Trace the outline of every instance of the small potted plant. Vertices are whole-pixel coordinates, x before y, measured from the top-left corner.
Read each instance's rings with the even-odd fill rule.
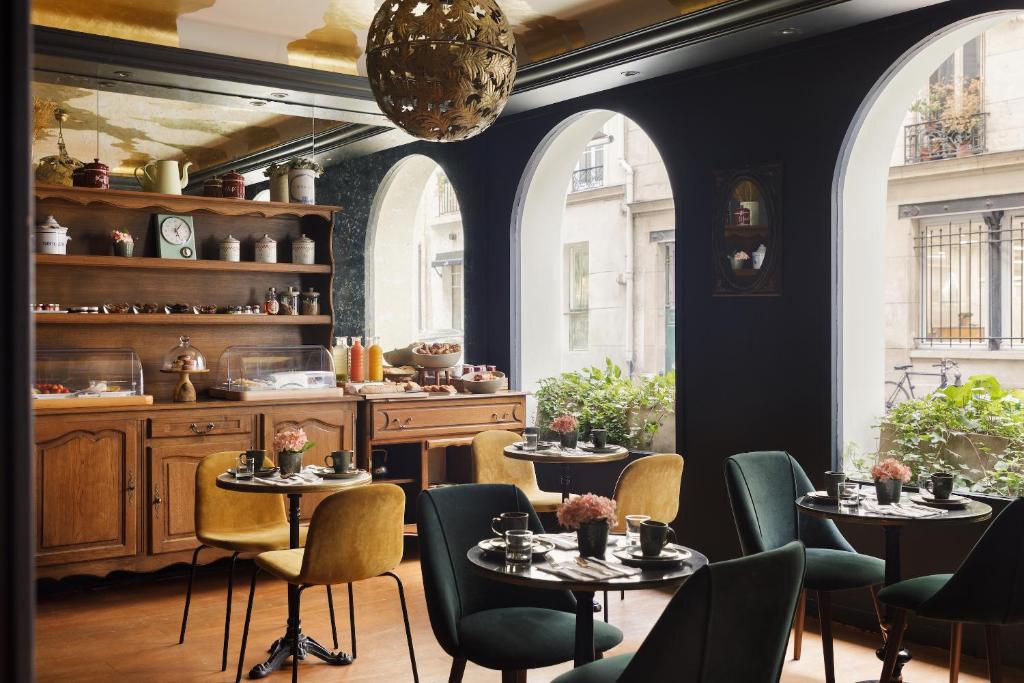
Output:
[[[750,260],[750,255],[741,250],[736,252],[729,257],[730,263],[734,270],[744,269],[746,261]]]
[[[549,425],[549,430],[558,434],[562,448],[568,449],[575,448],[577,444],[578,434],[578,422],[574,416],[568,414],[564,414],[553,419]]]
[[[274,436],[273,445],[277,455],[277,460],[282,476],[299,473],[302,469],[304,452],[314,447],[314,443],[308,440],[307,436],[302,428],[282,430]]]
[[[134,241],[130,233],[116,229],[112,231],[112,243],[115,256],[130,257],[133,255]]]
[[[882,505],[897,504],[900,499],[903,484],[909,482],[911,477],[911,468],[902,464],[894,458],[888,458],[872,467],[871,474],[874,481],[878,503]]]
[[[578,548],[581,557],[592,557],[604,559],[610,528],[616,524],[616,504],[614,500],[588,493],[571,499],[556,508],[557,520],[564,528],[577,530]]]

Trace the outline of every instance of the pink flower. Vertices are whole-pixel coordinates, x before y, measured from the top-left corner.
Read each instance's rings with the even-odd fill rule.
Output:
[[[589,522],[604,520],[612,527],[618,522],[615,515],[616,509],[616,501],[607,498],[588,493],[571,499],[558,507],[556,511],[558,520],[561,525],[570,529],[578,529],[581,524]]]
[[[307,436],[302,428],[284,430],[276,434],[273,441],[274,449],[278,452],[291,452],[300,453],[313,447],[313,443],[308,441]]]
[[[576,418],[571,415],[563,415],[556,418],[550,423],[549,428],[551,431],[562,434],[573,432],[577,429],[578,424]]]
[[[133,243],[133,238],[129,232],[117,230],[116,229],[112,231],[112,240],[116,243]]]
[[[903,465],[893,458],[889,458],[872,467],[871,472],[872,478],[875,480],[897,479],[905,483],[909,482],[911,477],[911,469],[907,466]]]

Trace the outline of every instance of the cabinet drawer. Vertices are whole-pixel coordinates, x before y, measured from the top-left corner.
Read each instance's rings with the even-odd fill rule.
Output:
[[[522,402],[514,400],[498,400],[486,403],[475,401],[471,403],[456,403],[438,400],[435,405],[429,405],[429,398],[426,405],[394,404],[382,404],[373,406],[372,427],[374,437],[390,437],[412,432],[418,435],[445,434],[461,432],[474,432],[490,429],[515,429],[524,426],[524,411]]]
[[[149,420],[149,438],[176,437],[188,437],[211,436],[252,433],[255,429],[255,415],[249,414],[205,414],[196,412],[179,415],[154,417]]]

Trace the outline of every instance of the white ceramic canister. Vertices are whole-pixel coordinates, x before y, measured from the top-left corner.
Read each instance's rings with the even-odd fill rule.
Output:
[[[300,169],[289,169],[289,198],[292,203],[309,204],[315,204],[315,182],[316,174],[313,169]]]
[[[236,262],[240,262],[240,241],[229,234],[226,238],[219,243],[219,259],[223,261]]]
[[[292,262],[295,264],[310,265],[314,263],[315,253],[315,242],[304,234],[298,239],[292,241]]]
[[[260,240],[256,242],[255,249],[255,261],[259,263],[277,263],[277,242],[265,234]]]
[[[270,201],[287,203],[289,200],[289,178],[288,173],[280,173],[271,177],[269,182],[270,192]]]
[[[61,226],[51,214],[46,220],[36,226],[35,233],[36,252],[44,254],[55,254],[66,255],[67,242],[71,239],[67,234],[68,228]]]

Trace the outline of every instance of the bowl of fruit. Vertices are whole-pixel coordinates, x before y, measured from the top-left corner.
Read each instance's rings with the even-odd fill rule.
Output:
[[[450,342],[440,342],[428,343],[424,342],[413,347],[411,355],[413,364],[420,368],[435,369],[446,369],[456,366],[462,354],[461,344]]]
[[[464,374],[461,378],[464,390],[469,393],[486,394],[492,394],[497,392],[503,387],[505,379],[505,374],[498,371],[485,371],[483,372],[472,372]]]

